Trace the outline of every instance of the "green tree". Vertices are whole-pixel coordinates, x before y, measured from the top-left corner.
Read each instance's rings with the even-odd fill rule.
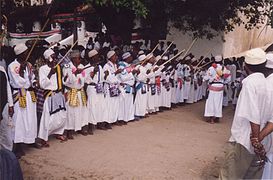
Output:
[[[249,30],[255,27],[260,23],[271,23],[271,19],[270,19],[273,5],[272,0],[195,0],[85,0],[96,7],[111,7],[115,8],[117,12],[124,8],[128,10],[135,15],[143,18],[146,26],[156,26],[155,30],[161,27],[157,24],[163,23],[163,28],[165,27],[164,23],[169,22],[173,26],[185,33],[190,33],[197,37],[204,37],[210,39],[214,37],[219,32],[228,32],[233,30],[236,25],[244,24],[245,28]],[[245,14],[246,20],[240,19],[240,14]]]

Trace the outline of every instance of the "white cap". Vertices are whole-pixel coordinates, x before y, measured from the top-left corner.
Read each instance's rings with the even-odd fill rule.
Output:
[[[131,56],[132,55],[128,52],[124,53],[122,56],[123,61],[124,60]]]
[[[221,55],[217,55],[216,57],[215,55],[215,62],[221,62],[222,60],[222,56]]]
[[[99,53],[98,52],[98,51],[94,49],[94,50],[89,51],[88,56],[90,58],[91,58]]]
[[[18,44],[14,47],[14,51],[16,55],[19,55],[26,51],[28,48],[25,44],[21,43],[23,44]]]
[[[184,59],[187,60],[191,60],[191,58],[192,57],[188,56]]]
[[[250,65],[258,65],[263,63],[266,62],[266,53],[260,48],[254,48],[256,49],[252,49],[246,52],[245,57],[245,62]]]
[[[44,51],[43,55],[46,60],[49,60],[49,62],[52,62],[53,58],[52,60],[51,55],[53,55],[55,52],[51,49],[46,49],[48,50]]]
[[[272,69],[273,69],[273,55],[271,52],[270,54],[266,54],[266,61],[267,59],[266,67]]]
[[[192,58],[191,61],[192,62],[194,62],[198,60],[196,58]]]
[[[168,57],[166,56],[164,56],[163,55],[162,60],[167,61],[168,59]]]
[[[107,59],[110,59],[115,53],[115,51],[109,51],[107,54]]]
[[[62,46],[58,46],[60,47],[57,49],[62,50],[64,49],[65,51],[66,47],[64,45],[60,45]]]
[[[155,59],[157,60],[155,61],[159,61],[161,58],[161,57],[159,54],[158,57],[157,55]]]
[[[139,56],[144,54],[144,51],[142,50],[138,52],[138,54]]]
[[[142,61],[146,59],[146,55],[144,53],[142,56],[141,54],[138,58],[139,61]]]
[[[110,47],[110,43],[104,42],[103,44],[103,48],[106,47],[106,48]]]

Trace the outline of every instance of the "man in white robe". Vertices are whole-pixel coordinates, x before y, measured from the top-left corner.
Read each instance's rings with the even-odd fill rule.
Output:
[[[40,88],[44,90],[45,102],[44,101],[43,112],[41,118],[39,132],[38,137],[43,140],[42,144],[48,147],[48,143],[47,143],[49,135],[53,134],[57,135],[57,139],[61,139],[59,140],[64,141],[67,139],[63,135],[65,129],[67,113],[66,111],[65,100],[63,93],[62,78],[61,68],[60,65],[56,65],[56,55],[52,49],[49,49],[44,52],[44,57],[47,62],[47,64],[40,67],[39,72],[39,82]]]
[[[104,65],[103,69],[105,73],[104,81],[105,83],[105,90],[106,106],[108,117],[105,121],[109,124],[107,125],[110,129],[112,123],[113,124],[115,123],[118,125],[122,125],[118,123],[116,123],[118,120],[119,107],[119,103],[120,89],[119,90],[120,81],[117,77],[118,74],[122,72],[122,70],[117,68],[117,62],[118,58],[115,52],[116,51],[109,51],[107,54],[107,58],[108,60],[106,64]]]
[[[15,46],[14,51],[17,57],[8,67],[8,73],[10,81],[10,84],[13,90],[14,112],[13,119],[15,127],[15,131],[14,140],[15,145],[14,150],[17,157],[19,157],[25,154],[21,146],[22,143],[29,144],[34,144],[37,136],[37,126],[36,105],[36,101],[37,101],[34,90],[35,85],[36,87],[35,76],[33,72],[32,66],[26,59],[28,52],[28,47],[24,44],[19,44]]]
[[[120,69],[124,70],[118,75],[118,78],[121,82],[121,90],[120,103],[118,120],[123,122],[121,123],[126,124],[127,124],[127,122],[134,120],[134,101],[133,103],[134,97],[134,90],[135,78],[133,74],[135,72],[130,70],[130,64],[132,63],[133,59],[130,53],[126,51],[122,56],[123,61],[119,62],[119,69]]]
[[[150,70],[149,72],[144,66],[147,64],[146,55],[142,55],[138,57],[139,62],[142,62],[146,60],[146,64],[138,65],[136,68],[137,71],[138,69],[138,73],[136,75],[136,83],[135,90],[136,92],[134,104],[135,108],[135,116],[137,116],[139,118],[144,118],[147,113],[147,84],[148,78],[147,73],[149,74]]]
[[[215,59],[215,63],[209,68],[205,77],[204,78],[205,81],[208,81],[209,85],[208,90],[209,88],[209,93],[207,101],[206,99],[205,111],[204,116],[209,118],[206,122],[212,123],[219,122],[219,118],[223,117],[222,116],[223,93],[225,83],[229,82],[230,78],[230,76],[225,77],[225,68],[221,65],[222,57],[223,56],[216,56]]]
[[[67,87],[66,90],[65,94],[66,98],[67,118],[66,122],[67,138],[70,139],[74,139],[73,135],[74,131],[81,131],[82,135],[86,135],[88,134],[87,129],[83,128],[88,125],[88,115],[87,102],[86,95],[84,90],[85,74],[86,76],[85,70],[83,70],[84,66],[81,64],[80,59],[80,53],[77,51],[73,51],[70,56],[71,56],[72,62],[64,66],[63,71],[63,84]]]
[[[273,110],[273,103],[272,105],[273,99],[273,54],[270,53],[266,55],[266,57],[267,61],[266,66],[268,74],[267,75],[267,79],[266,77],[268,95],[267,95],[265,119],[267,123],[260,133],[259,136],[259,141],[262,142],[265,147],[266,153],[267,153],[267,157],[269,160],[265,165],[263,173],[262,179],[266,180],[267,179],[273,179],[273,166],[271,162],[273,162],[273,143],[272,145],[273,139],[273,113],[272,108]]]
[[[91,50],[88,54],[89,60],[88,58],[89,62],[86,66],[87,67],[86,72],[86,76],[85,83],[87,84],[87,88],[88,104],[87,104],[89,116],[89,134],[93,134],[93,125],[97,125],[97,128],[102,130],[106,130],[105,124],[107,123],[103,121],[108,118],[108,114],[106,117],[107,109],[105,108],[106,104],[106,100],[105,100],[103,84],[104,80],[104,72],[102,68],[98,63],[100,63],[99,54],[96,50]]]
[[[225,166],[220,172],[220,179],[261,179],[263,171],[263,167],[265,160],[265,147],[259,140],[260,131],[265,126],[266,122],[265,114],[266,110],[266,102],[268,93],[267,90],[266,79],[263,73],[265,69],[266,56],[264,51],[259,48],[246,51],[245,60],[245,66],[248,76],[242,81],[242,90],[239,97],[231,129],[231,137],[229,141],[231,142],[231,150],[228,154]]]
[[[0,88],[0,100],[1,98],[0,105],[0,146],[4,147],[4,148],[9,150],[12,151],[13,145],[14,128],[14,124],[12,120],[12,116],[14,112],[13,106],[13,102],[11,88],[9,84],[8,77],[4,67],[0,66],[0,83],[1,81]]]

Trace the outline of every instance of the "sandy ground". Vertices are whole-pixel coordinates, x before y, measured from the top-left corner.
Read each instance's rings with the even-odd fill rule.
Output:
[[[194,104],[181,107],[155,115],[137,122],[130,123],[126,126],[116,127],[108,131],[97,130],[93,136],[87,136],[77,135],[75,139],[64,143],[61,143],[55,139],[50,141],[50,148],[46,148],[41,150],[35,149],[27,149],[27,155],[20,160],[21,165],[24,173],[25,179],[55,179],[59,180],[82,179],[126,179],[135,180],[142,179],[146,180],[175,179],[216,179],[218,172],[219,164],[224,155],[225,146],[230,133],[230,129],[233,113],[232,107],[224,109],[224,117],[220,124],[208,124],[203,120],[204,102]]]

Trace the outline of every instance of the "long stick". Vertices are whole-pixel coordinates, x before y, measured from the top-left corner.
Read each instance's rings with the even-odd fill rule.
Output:
[[[55,66],[54,68],[56,68],[58,64],[59,65],[61,63],[70,52],[75,45],[77,44],[78,40],[76,40],[69,50],[67,52],[62,58],[59,62],[58,60],[58,62]]]
[[[181,57],[181,55],[185,50],[184,48],[183,50],[173,57],[161,65],[162,66],[163,66],[173,60],[179,57],[180,55]]]
[[[195,38],[192,42],[187,50],[184,54],[182,58],[183,59],[184,59],[193,46],[197,40],[197,38]]]
[[[197,68],[200,69],[206,66],[211,63],[213,62],[211,61],[205,64],[200,67]]]
[[[172,41],[171,43],[163,53],[161,56],[162,57],[165,55],[174,42]]]
[[[155,47],[150,53],[151,54],[156,50],[159,45],[159,42]],[[150,59],[146,59],[139,65],[142,65],[147,61]]]
[[[204,60],[208,55],[214,48],[214,47],[210,49],[200,61],[195,67],[194,70],[195,73],[196,71],[196,70],[198,67]]]
[[[160,43],[158,43],[151,52],[152,53],[158,48],[159,44]]]
[[[35,40],[35,41],[30,50],[26,58],[26,60],[27,62],[29,58],[32,53],[32,52],[34,49],[37,43],[40,38],[41,35],[46,27],[50,20],[50,18],[47,18],[47,19],[38,35],[38,36]],[[54,3],[52,1],[50,8],[49,6],[48,10],[46,14],[46,18],[48,16],[51,9]]]

